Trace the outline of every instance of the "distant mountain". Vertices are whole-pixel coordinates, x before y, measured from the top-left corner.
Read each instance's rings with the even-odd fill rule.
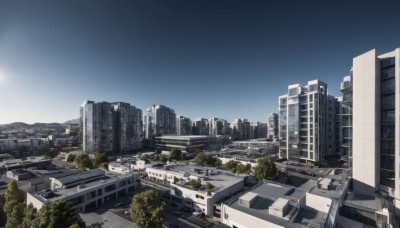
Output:
[[[25,129],[29,129],[46,128],[63,128],[63,124],[57,123],[39,123],[29,124],[21,122],[15,122],[13,123],[0,125],[0,130],[12,130]]]
[[[75,118],[77,119],[72,119],[65,122],[63,123],[66,124],[79,124],[80,122],[80,118]]]

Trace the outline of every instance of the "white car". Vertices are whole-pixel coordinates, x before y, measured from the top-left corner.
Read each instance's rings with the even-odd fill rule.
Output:
[[[196,211],[192,213],[192,215],[197,217],[201,215],[202,213],[202,211]]]

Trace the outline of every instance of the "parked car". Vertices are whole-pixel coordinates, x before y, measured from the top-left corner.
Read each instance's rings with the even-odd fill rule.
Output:
[[[198,217],[202,215],[202,211],[196,211],[192,213],[192,215]]]

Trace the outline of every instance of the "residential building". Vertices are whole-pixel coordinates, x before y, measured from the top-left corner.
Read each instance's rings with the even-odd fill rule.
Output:
[[[378,56],[375,49],[354,58],[352,69],[352,109],[353,113],[352,138],[352,169],[354,200],[349,202],[348,217],[363,223],[368,221],[379,227],[391,226],[399,227],[400,205],[400,141],[398,140],[400,133],[400,86],[399,82],[400,74],[400,49],[398,48],[390,52]],[[358,203],[356,199],[368,199],[381,201],[381,204],[371,204],[372,209]]]
[[[229,132],[229,125],[227,121],[223,119],[213,117],[208,120],[209,126],[209,135],[227,135]]]
[[[268,130],[268,125],[264,123],[257,122],[255,123],[250,123],[250,134],[249,138],[251,139],[266,138],[267,138]]]
[[[209,124],[207,119],[203,118],[198,118],[193,121],[192,131],[193,135],[209,135]]]
[[[353,118],[352,114],[353,100],[353,81],[352,70],[350,70],[350,75],[344,77],[341,85],[340,89],[343,95],[340,114],[342,124],[341,130],[339,134],[340,140],[340,150],[341,158],[350,169],[352,168],[352,132]]]
[[[152,139],[156,136],[176,134],[176,115],[174,110],[170,108],[163,105],[154,105],[147,109],[145,119],[145,137],[148,139]]]
[[[149,178],[158,180],[166,184],[170,184],[171,188],[171,200],[176,203],[194,210],[204,212],[206,215],[211,216],[220,217],[219,210],[215,210],[215,204],[225,199],[242,190],[244,186],[244,176],[238,176],[228,171],[211,168],[196,166],[167,165],[167,166],[159,168],[147,168],[146,172]],[[190,180],[195,180],[201,182],[202,187],[195,189],[188,184]],[[210,183],[213,187],[210,192],[210,196],[205,190],[206,183]]]
[[[192,126],[190,118],[189,118],[182,116],[176,116],[176,135],[191,135],[192,133]]]
[[[243,118],[241,119],[235,119],[231,122],[230,127],[231,134],[232,140],[243,140],[250,139],[250,123],[247,119],[243,119]]]
[[[336,141],[338,137],[337,133],[338,134],[336,125],[339,117],[338,113],[339,111],[338,109],[340,104],[337,98],[329,95],[327,97],[327,102],[326,123],[326,129],[325,138],[326,136],[325,143],[326,141],[325,150],[325,156],[331,156],[336,155],[337,151],[336,145]]]
[[[27,194],[27,204],[33,203],[31,204],[38,210],[44,206],[42,205],[48,205],[57,200],[63,200],[72,203],[73,207],[82,213],[93,211],[101,207],[101,205],[107,202],[123,196],[129,192],[133,192],[137,190],[140,184],[139,177],[139,173],[132,173],[125,175],[119,175],[99,169],[94,169],[92,170],[78,174],[60,178],[51,178],[51,189]]]
[[[326,142],[327,128],[331,125],[327,126],[328,112],[327,103],[328,99],[327,90],[327,84],[319,80],[308,81],[308,85],[302,86],[299,84],[290,85],[288,88],[288,93],[279,97],[279,106],[280,148],[279,157],[297,161],[301,160],[317,164],[323,160],[326,154],[327,146],[331,144]]]
[[[267,138],[275,140],[275,141],[279,139],[279,134],[278,136],[279,130],[279,118],[278,114],[274,113],[271,113],[268,118],[268,133]]]
[[[112,103],[104,102],[100,102],[96,103],[92,101],[84,101],[84,102],[81,108],[81,133],[82,151],[90,153],[102,152],[111,153],[129,153],[137,150],[141,148],[142,144],[141,140],[142,136],[142,114],[141,110],[127,103],[119,102]]]

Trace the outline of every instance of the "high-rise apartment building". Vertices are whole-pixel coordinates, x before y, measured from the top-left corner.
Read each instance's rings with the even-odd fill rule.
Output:
[[[256,122],[250,124],[250,139],[265,138],[267,138],[268,130],[268,125],[266,123]]]
[[[345,166],[352,168],[352,124],[353,126],[352,108],[353,100],[352,95],[353,91],[352,78],[352,69],[349,75],[344,77],[343,82],[342,80],[340,89],[343,95],[342,98],[339,116],[341,120],[341,129],[339,133],[339,142],[340,146],[339,150],[341,155],[341,160],[345,162]]]
[[[215,118],[211,118],[208,120],[209,126],[209,135],[225,135],[229,134],[229,125],[227,121],[223,119],[213,117]]]
[[[278,114],[274,113],[271,113],[268,118],[268,133],[267,138],[277,140],[279,137],[279,128],[278,124],[279,124]]]
[[[192,126],[190,118],[189,118],[182,116],[177,116],[176,119],[176,135],[191,135],[192,133]]]
[[[84,101],[81,107],[80,112],[81,135],[82,151],[92,153],[98,152],[115,153],[131,152],[141,148],[141,140],[142,136],[141,132],[142,126],[142,114],[141,110],[126,103],[119,102],[115,103],[104,102]]]
[[[353,85],[353,127],[352,142],[353,166],[352,171],[354,192],[366,195],[377,197],[384,201],[382,211],[376,213],[381,215],[377,217],[377,222],[381,220],[391,222],[397,220],[392,216],[396,210],[400,216],[400,142],[399,138],[400,130],[400,49],[398,48],[393,51],[377,56],[375,49],[365,53],[353,59],[352,73]]]
[[[280,146],[279,157],[291,160],[302,160],[317,163],[321,162],[325,157],[327,149],[327,129],[328,111],[329,113],[328,105],[327,84],[319,80],[312,80],[304,87],[299,84],[290,85],[288,88],[288,93],[279,97],[279,122]]]
[[[250,139],[250,123],[247,119],[243,119],[234,119],[231,123],[230,125],[232,140],[245,140]]]
[[[172,135],[176,134],[176,115],[174,110],[170,108],[163,105],[154,105],[147,109],[145,119],[145,137],[150,140],[156,136],[167,135]]]
[[[209,133],[209,124],[207,119],[203,118],[198,118],[193,121],[192,132],[193,135],[208,135]]]

